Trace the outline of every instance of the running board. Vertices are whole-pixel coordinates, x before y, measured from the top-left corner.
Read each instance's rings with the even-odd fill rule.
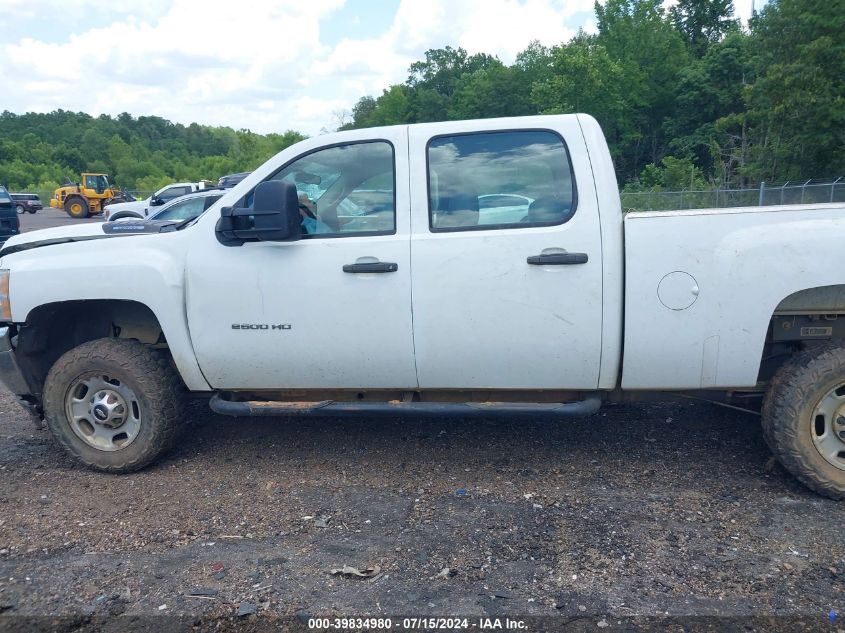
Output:
[[[268,417],[309,415],[313,414],[330,416],[367,414],[372,415],[477,415],[489,417],[505,415],[512,416],[546,416],[556,418],[584,417],[594,414],[600,409],[602,401],[599,395],[592,395],[581,401],[562,403],[454,403],[432,402],[340,402],[330,400],[315,402],[260,401],[256,400],[239,402],[224,399],[216,393],[210,400],[210,407],[215,413],[235,417],[250,417],[257,416]]]

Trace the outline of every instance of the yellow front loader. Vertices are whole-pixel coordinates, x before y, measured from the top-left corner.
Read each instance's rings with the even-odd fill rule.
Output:
[[[58,209],[62,209],[70,216],[76,218],[86,218],[103,212],[105,205],[113,201],[133,200],[132,198],[114,188],[109,184],[107,175],[95,173],[82,173],[79,183],[71,183],[67,181],[65,185],[56,190],[50,201],[50,207]]]

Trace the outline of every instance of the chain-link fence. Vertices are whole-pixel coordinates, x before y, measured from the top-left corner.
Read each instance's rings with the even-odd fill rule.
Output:
[[[744,206],[758,206],[836,202],[845,202],[845,177],[836,179],[795,181],[775,184],[762,182],[758,187],[743,189],[727,189],[668,191],[621,192],[622,208],[627,211],[650,211],[713,208],[726,208]]]

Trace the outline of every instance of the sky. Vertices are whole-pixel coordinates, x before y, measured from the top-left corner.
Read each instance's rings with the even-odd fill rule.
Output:
[[[594,0],[243,0],[238,3],[220,0],[59,0],[0,0],[0,14],[5,28],[0,29],[0,85],[5,86],[0,97],[0,110],[48,112],[59,108],[93,114],[157,115],[175,122],[222,125],[264,133],[294,130],[311,135],[336,128],[360,97],[366,94],[377,96],[388,85],[406,80],[410,63],[422,59],[427,49],[459,45],[471,53],[490,52],[507,64],[534,39],[551,46],[568,40],[580,29],[595,32]],[[754,0],[735,0],[736,15],[746,21]],[[755,0],[758,11],[766,0]]]

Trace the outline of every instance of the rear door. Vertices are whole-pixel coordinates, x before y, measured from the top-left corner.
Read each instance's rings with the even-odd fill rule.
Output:
[[[496,122],[463,122],[410,127],[414,336],[419,388],[596,389],[601,357],[602,281],[601,239],[596,196],[584,139],[575,117],[543,117],[537,129],[506,129]]]

